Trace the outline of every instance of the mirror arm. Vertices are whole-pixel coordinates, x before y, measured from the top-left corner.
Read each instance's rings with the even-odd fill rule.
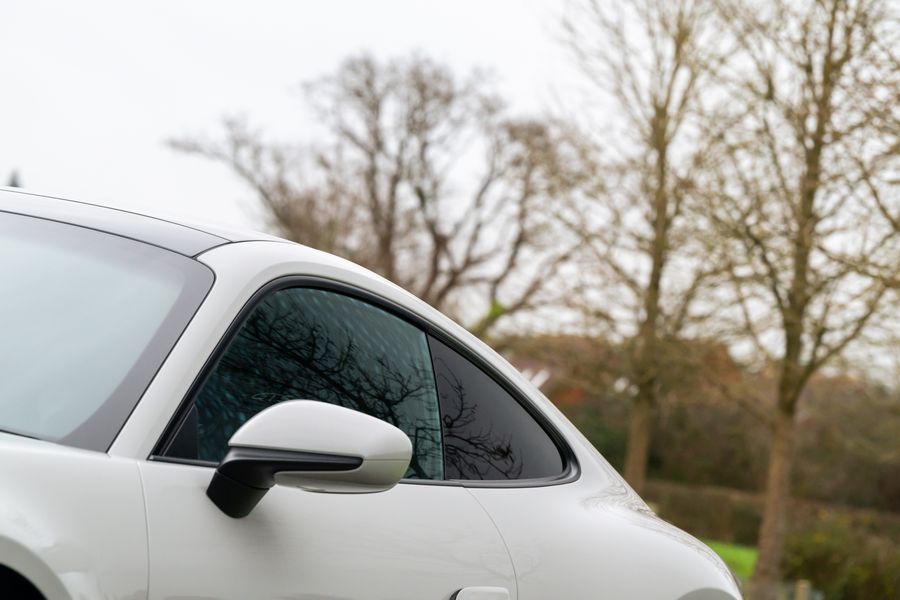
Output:
[[[236,447],[231,447],[228,453],[218,466],[207,489],[207,496],[227,515],[234,518],[244,517],[250,512],[275,483],[274,476],[280,472],[331,472],[350,471],[362,466],[363,460],[358,457],[271,449]]]

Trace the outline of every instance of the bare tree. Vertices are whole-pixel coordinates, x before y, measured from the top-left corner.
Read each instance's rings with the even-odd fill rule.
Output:
[[[677,372],[680,353],[667,351],[673,341],[689,332],[701,315],[695,304],[715,272],[695,241],[696,233],[684,208],[704,161],[703,131],[698,127],[703,95],[722,59],[712,20],[713,8],[702,0],[630,0],[612,3],[599,0],[575,1],[564,23],[569,43],[583,72],[599,94],[597,105],[609,102],[616,120],[605,121],[603,191],[569,214],[568,223],[584,241],[586,270],[597,277],[586,281],[587,310],[603,324],[602,334],[627,346],[626,375],[633,394],[624,476],[638,492],[645,483],[654,411],[662,394],[663,372]]]
[[[251,186],[266,209],[275,228],[291,239],[350,258],[408,289],[431,304],[467,319],[474,333],[484,335],[504,316],[531,309],[549,300],[558,266],[569,257],[573,248],[553,233],[555,204],[582,181],[585,156],[563,126],[547,120],[510,118],[502,103],[477,74],[462,81],[447,68],[419,57],[382,64],[365,55],[345,61],[334,75],[306,84],[306,95],[317,119],[328,132],[322,143],[312,147],[273,144],[240,120],[226,121],[224,140],[185,138],[172,141],[174,148],[223,162]],[[480,305],[479,314],[463,306]]]
[[[811,377],[843,353],[881,317],[898,275],[900,240],[892,219],[898,208],[900,70],[897,16],[883,0],[724,0],[719,4],[722,26],[730,31],[739,48],[730,75],[726,110],[718,120],[727,123],[716,144],[717,176],[704,184],[711,197],[705,211],[710,223],[725,239],[729,284],[725,315],[733,317],[749,346],[778,372],[766,490],[765,513],[760,533],[759,554],[752,587],[753,597],[768,600],[775,597],[785,534],[798,403]]]

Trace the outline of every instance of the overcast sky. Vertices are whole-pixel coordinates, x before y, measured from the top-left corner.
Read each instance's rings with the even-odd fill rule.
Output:
[[[223,167],[175,153],[165,146],[166,138],[185,133],[214,133],[223,114],[243,113],[272,133],[289,131],[304,135],[303,108],[296,92],[297,83],[329,73],[348,55],[368,50],[381,59],[418,51],[448,64],[461,73],[478,66],[497,74],[497,85],[518,112],[544,111],[569,94],[574,80],[564,48],[556,41],[562,0],[370,0],[124,1],[2,0],[0,12],[0,185],[5,185],[11,170],[18,170],[25,189],[140,210],[151,210],[234,226],[263,227],[251,193]]]

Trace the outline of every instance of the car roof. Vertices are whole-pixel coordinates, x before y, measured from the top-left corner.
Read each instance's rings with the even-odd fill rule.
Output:
[[[23,215],[72,224],[133,239],[161,247],[184,255],[193,257],[212,248],[233,242],[264,240],[290,243],[280,238],[258,232],[233,230],[211,225],[198,224],[179,219],[164,218],[101,205],[71,200],[9,188],[0,187],[0,212]]]

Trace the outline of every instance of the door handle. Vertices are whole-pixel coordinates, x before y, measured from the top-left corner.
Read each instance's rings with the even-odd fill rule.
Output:
[[[510,597],[507,589],[498,587],[467,587],[457,591],[452,595],[450,600],[509,600]]]

